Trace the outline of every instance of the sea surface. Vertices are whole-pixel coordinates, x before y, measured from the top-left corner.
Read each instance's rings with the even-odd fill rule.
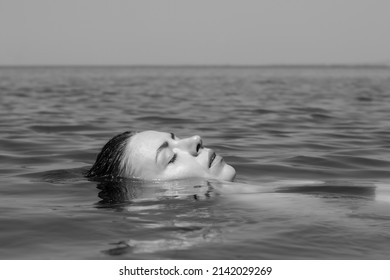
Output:
[[[390,67],[371,66],[201,67],[69,67],[0,67],[0,259],[390,259]],[[236,180],[232,183],[196,179],[167,182],[146,182],[134,180],[95,181],[85,178],[83,174],[93,163],[99,150],[112,136],[127,130],[154,130],[172,132],[181,137],[200,135],[205,146],[215,149],[237,170]]]

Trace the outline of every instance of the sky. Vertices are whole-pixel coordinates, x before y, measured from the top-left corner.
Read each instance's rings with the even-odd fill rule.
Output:
[[[116,65],[186,65],[190,64],[203,65],[237,65],[300,64],[343,64],[390,63],[390,0],[385,0],[0,0],[0,65],[56,65],[60,64],[81,65]]]

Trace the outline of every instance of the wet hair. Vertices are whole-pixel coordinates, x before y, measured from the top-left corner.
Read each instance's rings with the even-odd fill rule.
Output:
[[[126,167],[123,161],[124,160],[126,147],[130,138],[135,134],[135,132],[127,131],[115,136],[106,143],[98,155],[96,160],[90,170],[86,173],[86,177],[119,177],[123,175],[123,171]]]

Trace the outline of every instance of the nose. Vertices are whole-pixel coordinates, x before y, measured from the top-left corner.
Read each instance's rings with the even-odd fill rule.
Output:
[[[197,135],[190,137],[179,140],[178,144],[178,148],[179,148],[188,152],[194,156],[197,156],[199,153],[201,148],[203,148],[203,143],[201,137]]]

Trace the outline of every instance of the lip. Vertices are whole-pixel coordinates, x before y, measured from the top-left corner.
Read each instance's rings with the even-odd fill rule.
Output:
[[[217,155],[216,154],[212,149],[211,149],[209,153],[209,158],[208,156],[209,162],[208,166],[210,169],[212,165],[215,160]]]
[[[209,157],[209,168],[212,168],[218,164],[222,161],[223,161],[223,158],[217,154],[212,150],[210,150]]]

